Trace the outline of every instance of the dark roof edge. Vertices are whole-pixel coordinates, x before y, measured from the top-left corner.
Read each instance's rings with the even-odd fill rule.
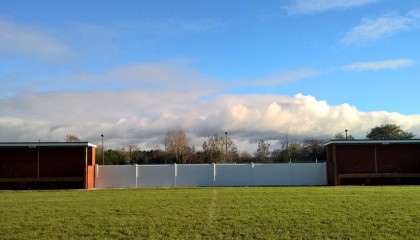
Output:
[[[88,142],[0,142],[0,147],[92,147],[96,148],[97,146]]]
[[[390,144],[420,144],[420,139],[400,139],[380,140],[371,140],[364,139],[360,140],[330,140],[326,142],[325,143],[324,145],[338,144],[339,145],[358,144],[381,144],[385,145]]]

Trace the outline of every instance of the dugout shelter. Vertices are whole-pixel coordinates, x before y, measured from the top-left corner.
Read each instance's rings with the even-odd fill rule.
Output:
[[[94,176],[95,154],[96,146],[87,142],[0,142],[0,189],[83,189],[94,188]]]
[[[411,139],[409,140],[332,140],[326,143],[327,159],[327,172],[328,184],[333,186],[342,185],[381,185],[420,184],[420,139]]]

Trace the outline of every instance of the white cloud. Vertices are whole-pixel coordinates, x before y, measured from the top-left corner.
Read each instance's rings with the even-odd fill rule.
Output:
[[[306,136],[317,137],[331,136],[348,128],[354,137],[364,137],[367,130],[376,125],[389,122],[401,125],[403,129],[409,129],[420,134],[420,116],[416,115],[407,116],[395,113],[379,112],[361,112],[357,108],[346,104],[333,106],[324,101],[320,101],[311,96],[296,95],[292,97],[272,94],[221,94],[223,88],[221,82],[206,77],[190,68],[182,60],[172,62],[122,65],[98,74],[88,73],[74,74],[64,78],[42,82],[40,88],[49,87],[49,91],[28,90],[0,97],[0,141],[62,141],[67,134],[76,134],[83,140],[99,143],[101,134],[105,134],[107,146],[114,148],[129,144],[139,144],[143,149],[152,148],[162,143],[164,135],[168,130],[183,129],[199,150],[206,135],[222,134],[226,131],[239,145],[241,151],[253,152],[252,146],[258,139],[281,140],[287,133],[292,140]],[[302,70],[288,71],[257,81],[244,81],[239,84],[271,86],[287,83],[318,74],[315,70]],[[73,86],[84,86],[83,92]]]
[[[77,134],[81,139],[96,143],[100,142],[100,134],[105,134],[108,147],[119,147],[126,144],[138,144],[144,148],[153,147],[160,144],[166,131],[176,129],[183,129],[200,150],[202,139],[209,135],[229,132],[230,137],[243,145],[240,150],[252,152],[256,149],[243,148],[254,141],[262,138],[282,139],[287,133],[291,139],[305,136],[320,137],[331,136],[348,128],[353,136],[363,138],[369,129],[383,123],[391,122],[416,133],[420,132],[420,115],[407,115],[385,112],[361,112],[356,107],[345,104],[336,106],[332,106],[311,96],[297,95],[292,97],[277,95],[221,95],[210,101],[199,100],[200,96],[179,92],[163,92],[159,94],[138,90],[136,91],[97,93],[56,93],[16,96],[12,99],[0,99],[0,123],[1,141],[62,141],[66,134]]]
[[[373,3],[378,2],[378,0],[295,0],[293,5],[287,7],[289,14],[311,14],[334,10],[338,10],[356,7],[367,5]]]
[[[407,14],[402,16],[394,14],[384,16],[374,19],[364,18],[360,25],[354,27],[345,34],[341,41],[345,44],[356,44],[369,42],[377,40],[386,37],[391,36],[399,32],[403,31],[407,31],[417,27],[420,14],[416,11],[411,11]]]
[[[414,64],[414,61],[410,59],[396,59],[392,60],[388,60],[371,62],[358,62],[347,65],[343,67],[343,69],[351,71],[368,71],[377,70],[396,69],[406,67],[408,67]]]
[[[62,61],[74,55],[67,46],[56,38],[44,30],[36,27],[25,25],[2,19],[0,19],[0,30],[1,34],[0,41],[0,55],[5,54],[14,56],[17,55],[21,55],[33,57],[38,59],[54,61]]]

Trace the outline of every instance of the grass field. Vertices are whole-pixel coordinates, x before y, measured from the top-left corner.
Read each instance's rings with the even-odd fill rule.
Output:
[[[402,187],[290,187],[188,188],[88,190],[48,191],[0,191],[0,239],[420,239],[420,187],[414,186]]]

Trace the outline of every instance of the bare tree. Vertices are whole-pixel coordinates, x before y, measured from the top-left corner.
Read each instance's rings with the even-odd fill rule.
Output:
[[[184,132],[182,130],[178,130],[176,131],[168,131],[165,137],[165,148],[166,152],[175,158],[175,162],[178,163],[186,163],[187,159],[187,157],[191,151],[189,144],[189,140],[186,136]]]
[[[334,136],[334,139],[337,140],[354,140],[354,137],[350,134],[346,136],[346,135],[341,132],[338,132],[340,133],[336,133]]]
[[[271,145],[263,140],[260,140],[258,144],[258,147],[256,152],[255,153],[255,157],[258,163],[259,162],[268,162],[270,154],[269,150],[270,146]]]
[[[229,138],[226,138],[222,136],[215,135],[213,136],[208,136],[207,140],[202,144],[204,155],[206,156],[207,162],[236,162],[239,157],[237,148],[233,141]]]
[[[303,144],[303,155],[304,155],[302,160],[308,161],[313,160],[317,161],[318,160],[326,160],[326,152],[324,144],[325,140],[324,139],[310,138],[305,138]]]
[[[80,142],[80,140],[78,136],[74,135],[72,135],[68,134],[67,136],[66,134],[65,141],[66,142]]]
[[[136,154],[139,150],[140,152],[140,147],[137,145],[129,145],[127,146],[128,154],[128,162],[129,160],[130,164],[132,164],[136,163]]]
[[[300,160],[302,156],[302,152],[303,148],[302,144],[299,142],[293,142],[289,144],[288,149],[290,158],[289,160],[291,161],[295,160]]]
[[[244,152],[242,152],[239,156],[239,162],[245,163],[249,163],[253,161],[254,158],[253,157],[250,153]]]

